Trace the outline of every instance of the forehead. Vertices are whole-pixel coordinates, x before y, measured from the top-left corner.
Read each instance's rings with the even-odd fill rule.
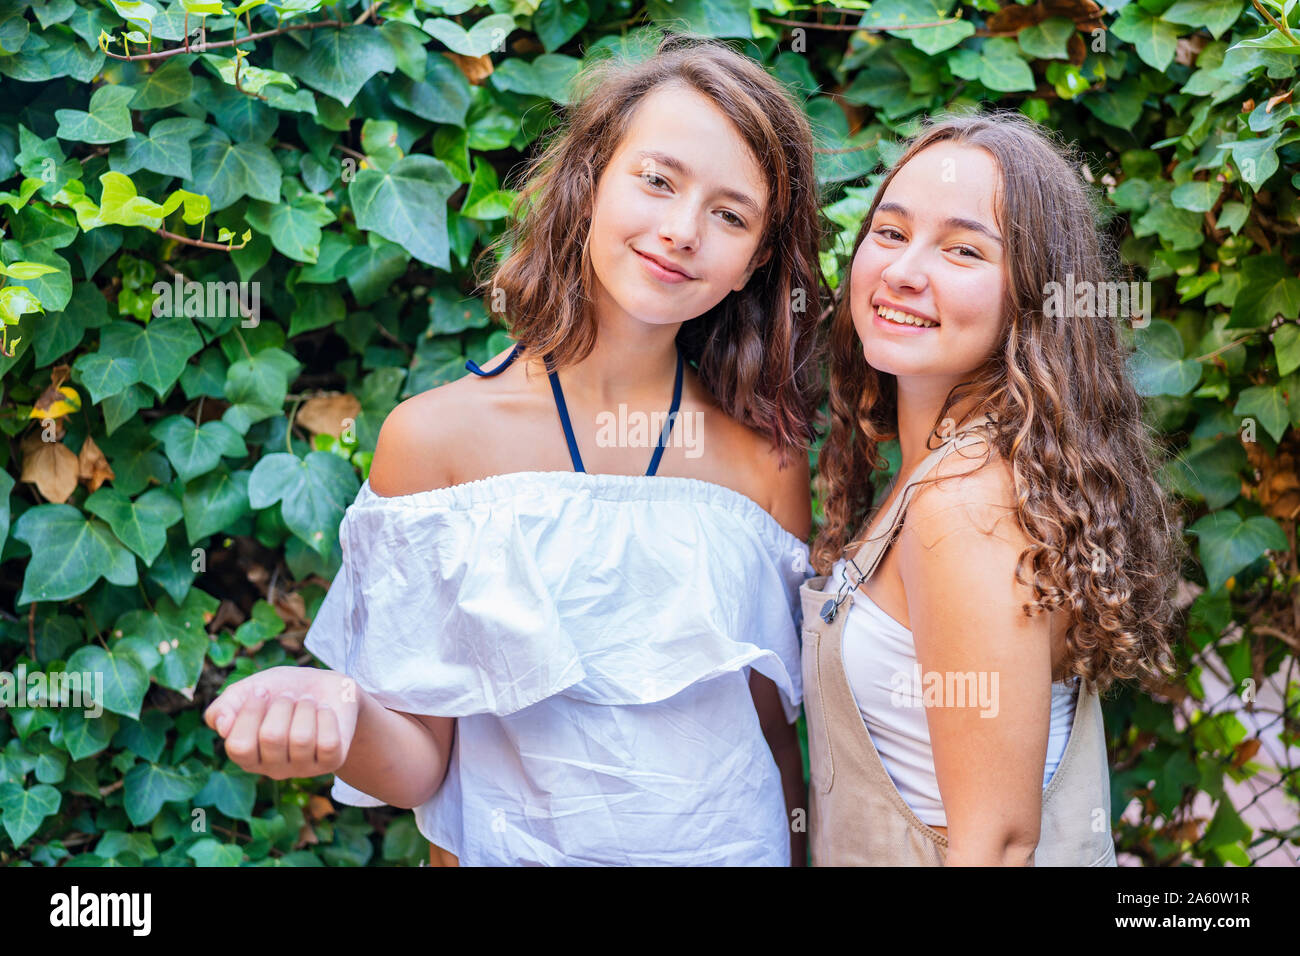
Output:
[[[684,164],[699,179],[713,186],[742,188],[761,204],[767,195],[766,176],[740,132],[733,123],[712,100],[695,90],[680,84],[664,84],[646,94],[637,105],[616,153],[616,159],[646,150],[669,154]]]
[[[995,205],[996,190],[1001,179],[1001,171],[994,157],[984,148],[941,142],[923,149],[898,170],[882,197],[882,202],[887,200],[900,203],[916,216],[923,218],[962,217],[995,225],[997,220]]]

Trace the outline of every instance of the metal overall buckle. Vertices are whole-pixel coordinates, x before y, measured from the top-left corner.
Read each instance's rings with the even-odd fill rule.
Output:
[[[821,618],[828,624],[833,622],[841,604],[847,599],[849,594],[859,586],[864,576],[862,572],[852,557],[846,557],[846,562],[841,572],[842,582],[835,597],[827,600],[821,609],[820,614]],[[858,575],[858,581],[851,581],[849,577],[849,569],[851,565]]]

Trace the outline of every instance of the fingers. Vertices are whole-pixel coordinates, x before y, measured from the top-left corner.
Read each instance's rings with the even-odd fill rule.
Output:
[[[225,749],[228,755],[239,765],[250,772],[260,772],[259,731],[268,703],[267,689],[256,686],[236,713],[232,727],[226,739]]]
[[[319,763],[334,770],[341,766],[344,758],[341,734],[337,716],[332,709],[322,708],[316,711],[316,755]]]
[[[271,672],[266,671],[231,685],[204,713],[204,722],[224,737],[226,754],[243,769],[277,779],[312,776],[334,771],[342,764],[345,751],[338,714],[331,708],[320,704],[308,685],[263,679]]]
[[[229,733],[236,714],[240,711],[249,698],[254,685],[245,680],[236,682],[217,697],[204,712],[204,722],[212,729],[224,737]]]
[[[286,766],[289,762],[288,743],[289,728],[295,708],[295,700],[289,697],[281,695],[271,699],[257,732],[257,737],[260,763],[266,768],[278,768]]]
[[[299,766],[313,766],[318,763],[317,746],[317,717],[318,711],[314,700],[310,698],[301,698],[296,704],[288,731],[287,757],[289,764]]]

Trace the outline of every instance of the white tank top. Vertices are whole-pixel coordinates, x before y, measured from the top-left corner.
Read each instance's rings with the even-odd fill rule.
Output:
[[[987,680],[950,681],[946,687],[933,678],[922,679],[916,657],[912,632],[899,624],[860,590],[856,592],[843,629],[842,661],[853,696],[882,762],[903,799],[921,821],[930,826],[948,826],[936,779],[925,708],[927,695],[943,694],[939,699],[948,705],[974,706],[991,712],[996,705],[996,688]],[[1045,789],[1062,757],[1071,730],[1078,681],[1052,683],[1049,738],[1042,782]],[[844,559],[836,563],[831,580],[840,581]]]

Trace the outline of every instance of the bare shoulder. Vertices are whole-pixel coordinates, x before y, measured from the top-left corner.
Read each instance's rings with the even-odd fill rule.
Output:
[[[1023,547],[1028,544],[1016,520],[1016,488],[1011,465],[984,441],[977,441],[949,453],[923,476],[909,506],[900,539],[902,548],[917,546],[930,551],[943,540],[957,535],[969,547],[979,547],[980,540],[995,536],[1010,545]]]
[[[806,541],[811,533],[811,504],[810,467],[807,452],[797,449],[789,451],[784,462],[778,449],[764,433],[728,417],[727,458],[730,462],[743,465],[744,477],[751,489],[749,496],[759,503],[782,527],[801,540]]]
[[[451,455],[463,437],[461,433],[470,401],[464,378],[414,395],[398,404],[386,417],[380,430],[368,477],[372,491],[383,497],[399,496],[447,486],[453,482]]]
[[[788,452],[784,464],[778,449],[764,436],[758,436],[762,465],[768,476],[769,489],[767,510],[787,530],[802,541],[807,541],[811,533],[811,478],[808,454],[803,449],[793,449]]]

